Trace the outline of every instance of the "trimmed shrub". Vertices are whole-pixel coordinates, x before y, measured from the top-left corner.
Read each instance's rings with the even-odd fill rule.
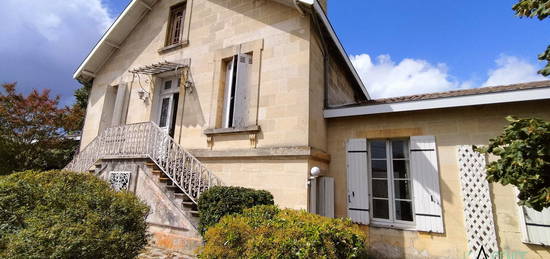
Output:
[[[145,219],[150,209],[134,195],[128,192],[115,192],[107,183],[92,175],[60,171],[52,171],[41,173],[33,171],[27,171],[6,176],[0,178],[0,258],[133,258],[144,248],[148,241],[147,227]]]
[[[223,216],[237,213],[241,213],[244,209],[253,207],[259,205],[273,205],[274,203],[272,194],[266,191],[239,187],[215,186],[204,192],[200,197],[198,203],[199,216],[200,220],[199,227],[200,232],[203,233],[211,226],[217,223]]]
[[[348,219],[332,219],[301,211],[285,209],[281,210],[274,206],[258,206],[251,209],[246,209],[243,213],[224,217],[219,223],[208,229],[205,235],[206,243],[199,256],[201,258],[366,258],[366,235]]]

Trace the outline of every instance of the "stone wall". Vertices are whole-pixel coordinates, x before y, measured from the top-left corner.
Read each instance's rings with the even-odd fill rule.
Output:
[[[363,226],[368,235],[372,252],[396,258],[426,258],[464,258],[467,252],[467,240],[464,223],[464,216],[457,157],[457,145],[475,145],[487,144],[489,139],[501,133],[507,122],[504,117],[508,115],[516,115],[521,117],[534,116],[550,119],[550,103],[545,101],[515,103],[411,112],[395,113],[335,119],[330,119],[328,125],[328,149],[331,156],[329,175],[335,178],[335,196],[336,217],[347,217],[346,161],[345,144],[349,138],[392,138],[425,135],[435,135],[439,160],[441,197],[445,230],[445,234],[435,234]],[[550,258],[550,247],[522,244],[517,207],[514,203],[514,194],[510,186],[504,187],[499,184],[492,184],[490,192],[492,196],[494,217],[496,224],[497,238],[500,251],[505,253],[524,252],[526,258]]]
[[[209,125],[211,109],[216,107],[216,100],[212,100],[214,86],[220,82],[214,82],[214,72],[219,65],[214,63],[216,51],[248,42],[263,40],[264,46],[261,55],[260,85],[257,115],[257,122],[261,128],[256,147],[289,146],[308,146],[308,133],[309,53],[310,22],[308,17],[303,17],[293,8],[266,0],[245,1],[235,0],[193,0],[190,29],[189,46],[159,55],[158,50],[164,46],[165,35],[169,8],[180,1],[174,0],[159,1],[105,65],[94,80],[83,137],[83,147],[98,134],[99,120],[103,110],[106,88],[124,82],[132,84],[127,123],[147,121],[152,118],[152,107],[155,103],[155,95],[147,102],[137,99],[137,92],[142,86],[153,94],[154,90],[142,79],[141,85],[127,71],[133,68],[149,65],[166,60],[181,63],[190,59],[194,88],[186,93],[184,100],[184,113],[181,142],[186,148],[193,149],[208,148],[207,139],[202,130],[215,126]],[[246,134],[214,137],[213,149],[250,148],[249,136]]]
[[[347,66],[341,58],[333,54],[332,54],[329,60],[329,66],[328,71],[329,75],[328,94],[327,107],[336,107],[346,105],[354,104],[363,99],[363,98],[358,97],[362,95],[360,91],[358,85],[354,80],[352,75]]]

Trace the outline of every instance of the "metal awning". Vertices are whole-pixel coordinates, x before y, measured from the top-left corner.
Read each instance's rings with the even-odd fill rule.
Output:
[[[153,75],[160,74],[165,72],[174,71],[184,68],[188,67],[188,65],[186,64],[182,64],[165,61],[156,64],[144,66],[130,70],[128,71],[131,73],[144,74],[149,75]]]

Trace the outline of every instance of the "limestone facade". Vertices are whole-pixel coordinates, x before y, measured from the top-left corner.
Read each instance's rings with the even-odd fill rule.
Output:
[[[235,185],[267,190],[273,193],[277,205],[295,209],[307,209],[309,200],[308,185],[309,170],[315,166],[320,167],[325,175],[335,178],[335,217],[347,217],[347,185],[345,143],[350,138],[382,139],[426,135],[436,136],[440,169],[440,181],[445,234],[433,234],[406,230],[361,226],[368,233],[371,252],[382,256],[400,258],[464,258],[467,251],[467,239],[464,228],[464,220],[456,152],[456,145],[484,144],[500,132],[506,123],[503,118],[508,115],[535,116],[550,119],[550,103],[543,101],[501,104],[351,117],[325,120],[323,113],[325,108],[357,103],[366,100],[343,58],[337,52],[333,43],[327,40],[329,34],[307,14],[303,15],[294,8],[269,0],[187,0],[186,21],[189,25],[185,43],[176,48],[166,49],[165,44],[170,8],[183,1],[179,0],[162,0],[157,2],[95,76],[87,110],[81,148],[85,148],[113,119],[114,98],[108,98],[114,87],[125,87],[129,93],[124,108],[124,123],[129,124],[157,120],[159,101],[158,94],[164,77],[176,75],[170,73],[149,77],[137,77],[128,70],[166,61],[188,64],[192,85],[180,91],[174,138],[228,185]],[[225,69],[228,59],[240,52],[252,55],[251,84],[248,102],[248,127],[236,130],[223,130],[220,124]],[[495,184],[490,186],[500,251],[526,252],[526,258],[541,258],[550,257],[549,247],[527,245],[521,242],[517,208],[511,201],[514,196],[512,189]],[[159,240],[176,240],[158,230]],[[140,91],[150,93],[149,98],[139,99]]]
[[[550,102],[546,101],[487,105],[482,106],[384,114],[334,119],[328,121],[328,153],[332,156],[328,174],[335,178],[335,216],[340,217],[347,217],[346,153],[345,148],[347,140],[351,138],[383,139],[404,138],[412,136],[435,135],[439,162],[440,185],[445,233],[435,234],[406,230],[362,226],[368,234],[369,245],[373,254],[397,258],[472,258],[468,255],[467,238],[464,223],[464,205],[462,199],[457,153],[457,145],[481,145],[488,144],[488,140],[500,134],[508,122],[503,118],[511,114],[520,117],[537,117],[550,120]],[[550,247],[522,244],[520,220],[513,187],[491,184],[490,189],[498,244],[501,255],[517,258],[550,258]]]

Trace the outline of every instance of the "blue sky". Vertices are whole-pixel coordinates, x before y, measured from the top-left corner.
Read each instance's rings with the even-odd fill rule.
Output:
[[[343,1],[329,0],[329,16],[343,44],[372,95],[377,98],[426,92],[441,91],[538,80],[545,79],[535,74],[544,64],[536,60],[536,55],[550,43],[550,24],[546,21],[516,18],[511,8],[517,0],[454,0],[393,1],[381,0],[349,0]],[[28,0],[5,0],[5,5],[0,11],[0,32],[5,37],[0,43],[0,59],[10,61],[0,64],[0,82],[19,81],[19,87],[25,91],[35,88],[51,88],[54,93],[62,95],[64,104],[72,102],[72,92],[80,85],[71,78],[73,72],[97,41],[102,33],[127,4],[128,0]]]

